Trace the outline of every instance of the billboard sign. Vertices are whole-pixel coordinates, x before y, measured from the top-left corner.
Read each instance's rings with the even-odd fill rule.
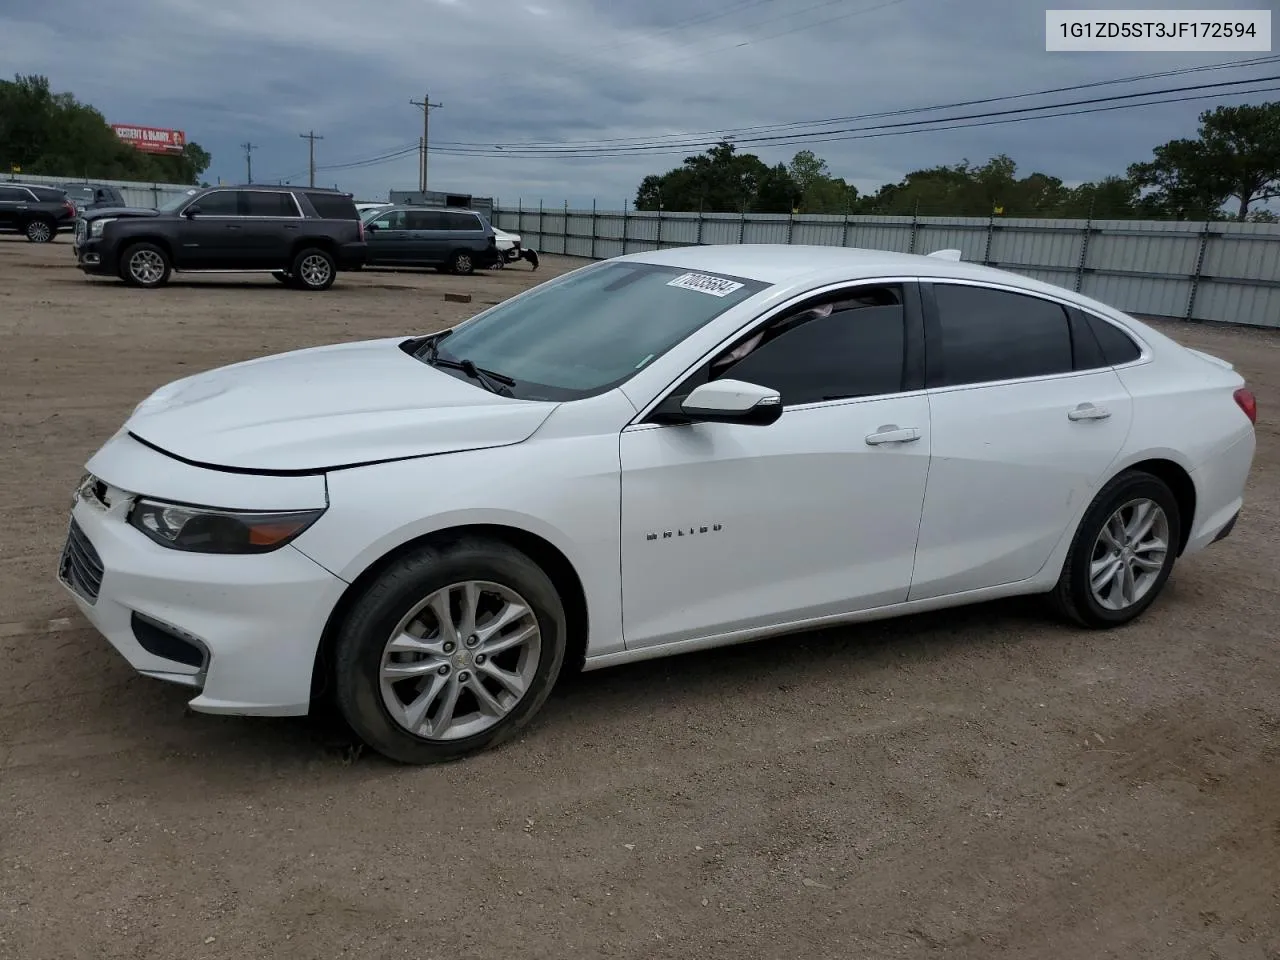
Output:
[[[181,153],[185,145],[185,133],[180,130],[112,124],[112,128],[121,141],[143,152],[162,154]]]

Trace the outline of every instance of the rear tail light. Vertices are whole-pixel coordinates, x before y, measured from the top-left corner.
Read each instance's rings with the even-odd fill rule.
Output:
[[[1241,388],[1234,392],[1233,397],[1236,403],[1249,419],[1251,423],[1256,424],[1257,410],[1257,405],[1256,398],[1249,389]]]
[[[78,213],[72,201],[66,200],[64,204],[68,212],[69,217],[74,219]]]
[[[363,220],[358,220],[358,240],[362,243],[365,239],[365,225]]]

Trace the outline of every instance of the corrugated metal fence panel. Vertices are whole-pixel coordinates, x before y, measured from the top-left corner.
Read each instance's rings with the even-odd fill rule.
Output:
[[[120,189],[127,205],[147,208],[157,207],[172,198],[183,194],[192,188],[193,185],[167,184],[68,177],[53,177],[36,175],[16,174],[6,179],[35,184],[46,184],[52,186],[75,183],[90,183],[114,186]]]
[[[985,258],[1000,268],[1080,292],[1132,313],[1176,317],[1191,317],[1269,327],[1280,327],[1280,225],[1226,222],[1100,221],[1032,219],[785,215],[665,212],[571,211],[566,225],[563,209],[499,211],[499,224],[522,234],[530,245],[542,250],[603,258],[683,244],[770,243],[837,245],[922,254],[945,248],[959,248],[967,261],[980,262]]]

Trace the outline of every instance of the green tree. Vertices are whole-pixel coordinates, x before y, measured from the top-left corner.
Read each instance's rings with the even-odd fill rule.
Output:
[[[53,93],[47,77],[17,75],[13,81],[0,81],[0,165],[7,171],[16,165],[29,174],[81,178],[117,179],[194,184],[210,163],[210,155],[196,143],[189,142],[180,156],[148,155],[120,141],[98,110],[77,101],[71,93]]]
[[[1153,161],[1131,165],[1128,176],[1142,187],[1153,188],[1143,204],[1147,210],[1161,210],[1171,216],[1188,219],[1213,219],[1227,202],[1235,201],[1234,219],[1247,220],[1252,205],[1280,196],[1280,101],[1255,105],[1225,106],[1201,112],[1197,139],[1176,139],[1155,148]]]
[[[708,212],[789,212],[798,197],[794,183],[783,164],[771,168],[753,154],[739,154],[732,142],[722,141],[702,154],[686,157],[682,166],[662,174],[646,176],[637,190],[635,205],[637,210],[704,210]]]

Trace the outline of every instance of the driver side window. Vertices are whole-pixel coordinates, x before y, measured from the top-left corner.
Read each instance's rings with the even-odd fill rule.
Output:
[[[898,393],[904,389],[906,350],[906,314],[903,291],[900,285],[873,285],[827,294],[785,313],[742,340],[711,362],[708,379],[731,378],[778,390],[786,407],[830,400]]]

